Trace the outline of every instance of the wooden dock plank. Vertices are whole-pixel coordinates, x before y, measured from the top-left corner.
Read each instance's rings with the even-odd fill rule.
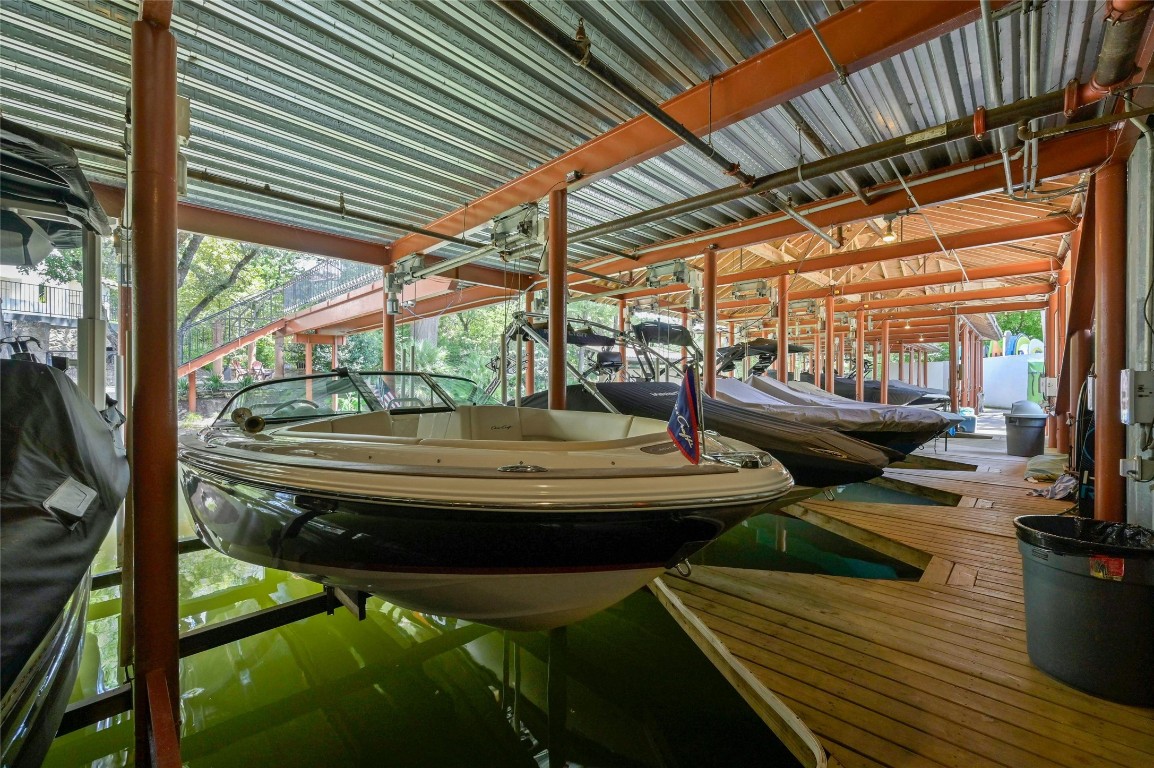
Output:
[[[733,655],[817,733],[834,764],[872,768],[879,766],[1143,766],[1154,766],[1154,710],[1115,704],[1074,690],[1034,668],[1026,653],[1021,561],[1013,525],[1015,515],[1063,513],[1070,504],[1025,495],[1032,486],[1021,479],[1026,459],[1004,455],[1004,441],[950,441],[949,450],[937,457],[973,464],[974,472],[930,468],[886,470],[899,483],[919,485],[968,502],[964,507],[881,504],[810,499],[793,508],[793,514],[868,546],[871,541],[925,567],[920,581],[884,581],[698,566],[688,578],[667,578],[667,585]]]

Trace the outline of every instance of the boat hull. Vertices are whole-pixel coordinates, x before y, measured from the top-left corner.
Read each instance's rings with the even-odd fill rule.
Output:
[[[535,507],[480,508],[468,503],[413,502],[268,487],[219,475],[185,462],[182,466],[182,485],[200,536],[219,552],[247,562],[295,572],[325,584],[369,592],[414,610],[472,620],[510,629],[542,629],[570,623],[610,606],[701,548],[740,521],[771,506],[765,498],[717,505],[676,506],[638,505],[622,509]]]

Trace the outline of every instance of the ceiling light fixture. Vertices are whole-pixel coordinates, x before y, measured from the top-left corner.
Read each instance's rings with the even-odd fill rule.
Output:
[[[893,229],[893,219],[887,219],[885,232],[881,239],[885,243],[890,244],[896,242],[897,237]]]

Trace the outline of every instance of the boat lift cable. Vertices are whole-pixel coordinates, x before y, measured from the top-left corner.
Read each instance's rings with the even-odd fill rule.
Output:
[[[832,52],[817,28],[816,24],[802,0],[795,0],[796,5],[837,75],[839,82],[861,115],[865,123],[869,125],[876,141],[885,141],[871,119],[868,111],[850,82],[845,68],[838,63]],[[922,207],[897,166],[893,156],[889,156],[886,160],[916,211],[922,216],[944,255],[953,257],[962,273],[963,282],[969,283],[968,276],[957,252],[946,249],[937,231],[929,217],[922,211]]]

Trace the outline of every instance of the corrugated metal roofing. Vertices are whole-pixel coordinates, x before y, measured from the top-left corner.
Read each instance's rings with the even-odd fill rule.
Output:
[[[297,0],[218,2],[178,1],[173,23],[180,45],[180,92],[193,100],[189,164],[329,201],[343,193],[349,206],[420,226],[637,114],[638,110],[551,48],[493,3],[368,1],[344,3]],[[129,31],[137,0],[7,0],[0,8],[3,91],[0,102],[7,114],[63,135],[114,146],[121,140],[124,97],[128,85]],[[680,93],[806,27],[793,2],[548,2],[534,5],[558,27],[571,31],[582,16],[598,55],[659,102]],[[792,101],[835,153],[924,127],[966,114],[985,101],[979,71],[977,25],[970,25],[849,77],[872,111],[868,125],[857,116],[839,85],[827,86]],[[570,227],[576,229],[732,183],[699,156],[681,147],[574,193]],[[751,173],[779,170],[817,156],[784,109],[775,108],[713,134],[714,143]],[[1049,3],[1044,6],[1042,71],[1047,88],[1090,73],[1102,22],[1092,3]],[[192,180],[189,197],[195,202],[385,242],[401,233]],[[769,211],[765,201],[749,198],[609,237],[611,245],[630,247]],[[999,21],[1005,100],[1022,97],[1021,15],[1011,11]],[[919,172],[990,151],[972,140],[909,155],[897,164],[904,171]],[[832,176],[781,190],[798,203],[844,191]],[[893,178],[889,165],[875,164],[853,172],[866,185]],[[123,178],[123,166],[93,158],[94,175],[113,182]],[[807,3],[816,20],[852,5],[844,2]]]

